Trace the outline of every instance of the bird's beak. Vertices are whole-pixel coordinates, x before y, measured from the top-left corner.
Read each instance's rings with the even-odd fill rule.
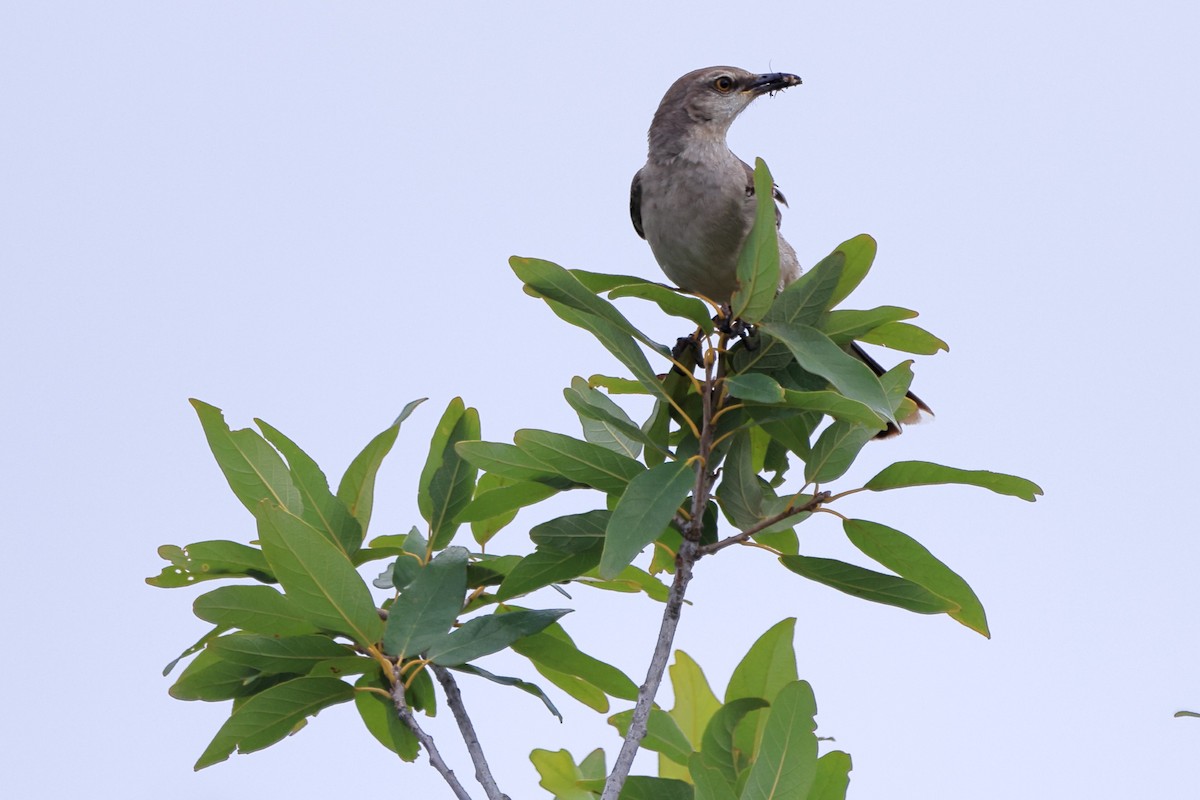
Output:
[[[801,78],[795,75],[786,73],[768,73],[755,76],[749,83],[744,91],[757,96],[782,90],[802,83]]]

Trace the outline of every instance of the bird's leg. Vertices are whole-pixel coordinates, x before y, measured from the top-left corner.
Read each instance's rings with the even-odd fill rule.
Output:
[[[731,309],[728,304],[722,304],[717,315],[714,319],[714,323],[718,331],[732,338],[743,340],[748,351],[752,351],[757,349],[759,342],[756,329],[753,325],[737,318],[733,318]]]
[[[698,330],[686,337],[680,337],[672,349],[672,357],[676,363],[675,370],[682,372],[681,365],[688,368],[687,374],[694,374],[694,367],[702,365],[701,344],[702,331]]]

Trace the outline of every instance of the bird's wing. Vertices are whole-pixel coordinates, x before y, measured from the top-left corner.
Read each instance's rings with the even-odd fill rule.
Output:
[[[633,178],[631,186],[630,197],[630,213],[633,226],[638,235],[645,240],[645,235],[642,223],[641,210],[641,198],[642,194],[641,179],[642,170],[639,170]]]
[[[746,162],[740,161],[746,174],[747,197],[754,197],[754,171]],[[777,184],[773,184],[773,196],[775,200],[785,206],[788,205],[787,201]],[[777,228],[781,225],[782,214],[777,204],[776,209],[776,220]]]

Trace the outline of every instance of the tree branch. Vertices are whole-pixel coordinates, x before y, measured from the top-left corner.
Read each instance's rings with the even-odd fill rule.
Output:
[[[501,792],[492,774],[481,745],[467,712],[458,686],[452,674],[444,667],[433,665],[432,670],[445,691],[447,702],[454,716],[476,769],[475,777],[483,788],[489,800],[511,800]]]
[[[392,689],[392,697],[398,718],[406,725],[425,749],[428,755],[430,763],[442,776],[459,800],[471,800],[471,797],[442,758],[431,736],[423,730],[417,722],[405,699],[405,687],[397,665],[394,669],[395,679]]]

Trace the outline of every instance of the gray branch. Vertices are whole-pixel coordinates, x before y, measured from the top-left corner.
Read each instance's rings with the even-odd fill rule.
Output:
[[[398,718],[406,725],[425,749],[428,755],[430,763],[442,776],[459,800],[472,800],[470,796],[455,775],[442,758],[431,736],[420,727],[406,701],[404,684],[397,664],[395,671],[395,682],[392,688],[392,697]]]
[[[452,711],[476,770],[475,777],[483,788],[489,800],[511,800],[501,792],[493,776],[478,738],[467,712],[458,686],[452,674],[444,667],[433,665],[432,670],[445,692],[448,705]]]

